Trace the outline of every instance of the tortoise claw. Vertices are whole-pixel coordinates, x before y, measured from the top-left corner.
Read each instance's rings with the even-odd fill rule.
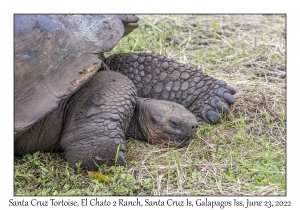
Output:
[[[232,86],[228,85],[226,87],[230,92],[233,96],[236,92],[236,91]]]
[[[117,163],[123,166],[124,164],[125,166],[126,161],[125,160],[125,156],[123,152],[121,151],[119,151],[118,156]]]
[[[207,114],[207,118],[213,123],[218,123],[220,119],[220,117],[218,113],[214,111],[208,111]]]
[[[233,95],[236,92],[234,88],[228,85],[226,85],[219,87],[218,85],[214,91],[214,92],[208,100],[207,100],[205,105],[200,108],[200,113],[198,114],[200,118],[209,123],[218,123],[220,119],[220,115],[218,114],[227,114],[231,105],[234,104],[235,100]]]
[[[230,104],[233,104],[234,102],[235,101],[233,96],[229,93],[225,93],[224,96],[224,98],[226,101],[227,102]]]
[[[216,107],[218,110],[223,112],[226,113],[228,112],[228,105],[220,101],[219,100],[216,104]]]

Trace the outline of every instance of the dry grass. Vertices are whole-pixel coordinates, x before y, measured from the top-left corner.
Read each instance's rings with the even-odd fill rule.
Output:
[[[141,15],[141,27],[123,40],[110,53],[137,51],[146,51],[164,55],[203,70],[210,75],[226,81],[236,88],[236,104],[231,108],[230,113],[219,125],[206,125],[201,128],[197,138],[192,141],[188,147],[178,149],[170,148],[160,148],[156,146],[133,140],[127,142],[127,167],[99,168],[100,172],[109,177],[112,181],[106,184],[96,182],[88,178],[85,172],[70,169],[64,161],[63,155],[44,153],[24,157],[23,160],[15,159],[15,195],[32,195],[137,195],[286,195],[286,63],[285,16],[278,15]]]

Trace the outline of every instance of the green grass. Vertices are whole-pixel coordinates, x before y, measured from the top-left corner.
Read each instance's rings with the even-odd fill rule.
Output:
[[[286,97],[285,16],[276,15],[140,15],[140,28],[121,40],[117,46],[105,55],[123,52],[137,52],[144,51],[164,55],[202,70],[210,75],[228,82],[237,90],[235,104],[230,110],[230,115],[222,117],[221,124],[201,126],[197,136],[186,148],[162,148],[134,140],[128,140],[126,156],[127,163],[125,167],[115,166],[111,167],[101,166],[99,172],[108,178],[110,182],[100,182],[89,177],[87,173],[79,168],[73,169],[69,167],[61,153],[45,153],[39,152],[32,155],[26,155],[22,158],[14,158],[14,195],[286,195]]]

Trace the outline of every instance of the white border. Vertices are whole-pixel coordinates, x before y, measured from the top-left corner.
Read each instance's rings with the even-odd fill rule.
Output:
[[[74,1],[39,1],[25,0],[21,1],[12,1],[8,3],[1,3],[1,47],[0,51],[1,55],[1,80],[0,84],[1,98],[1,121],[0,130],[5,134],[1,136],[1,175],[0,206],[8,207],[9,201],[13,196],[13,133],[13,13],[125,13],[221,13],[287,13],[287,67],[288,71],[287,76],[287,127],[287,157],[288,161],[287,166],[287,197],[251,197],[248,199],[263,200],[288,200],[292,201],[292,210],[299,206],[299,183],[298,179],[300,171],[299,168],[299,131],[299,111],[298,106],[299,88],[297,84],[300,84],[300,69],[298,68],[300,59],[298,55],[299,47],[299,22],[300,18],[297,4],[292,2],[284,1],[264,1],[260,0],[244,1],[239,0],[231,1],[218,0],[210,1],[192,1],[188,0],[180,1],[163,1],[159,0],[144,1],[112,0],[84,1],[80,2]],[[236,197],[209,197],[210,200],[232,200]],[[107,197],[106,199],[112,201],[121,197]],[[237,199],[246,200],[248,197],[237,197]],[[72,197],[76,200],[80,200],[80,197]],[[186,197],[177,197],[177,199],[186,199]],[[191,201],[199,198],[190,197]],[[161,199],[168,199],[171,197],[162,197]],[[132,207],[124,207],[122,208],[132,209]],[[51,197],[43,197],[47,200]],[[30,196],[25,199],[31,200]],[[140,199],[148,199],[144,197]]]

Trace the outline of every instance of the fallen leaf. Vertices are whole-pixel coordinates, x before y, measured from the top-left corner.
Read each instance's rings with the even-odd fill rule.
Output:
[[[98,181],[99,182],[108,182],[110,181],[107,177],[103,175],[98,172],[92,171],[87,171],[88,174],[90,178],[91,178]]]

